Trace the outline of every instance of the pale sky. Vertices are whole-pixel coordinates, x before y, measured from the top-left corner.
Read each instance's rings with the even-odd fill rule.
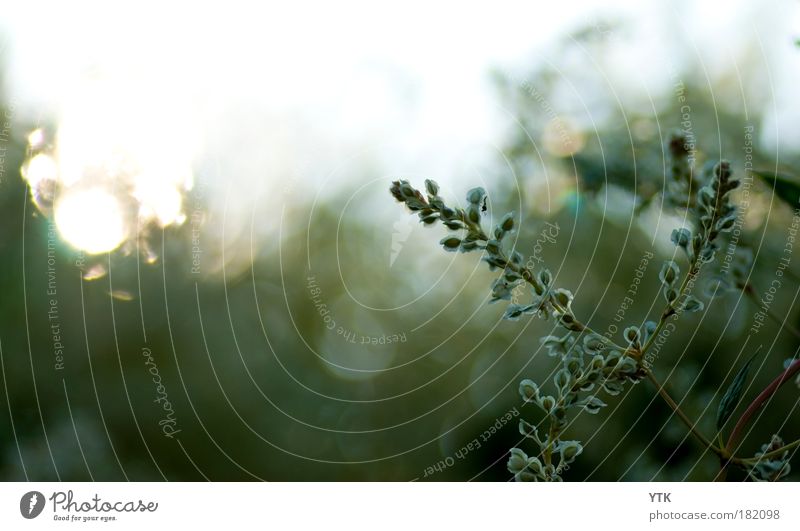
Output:
[[[555,37],[587,25],[618,19],[626,22],[626,44],[620,47],[605,75],[619,94],[668,89],[667,62],[679,67],[684,58],[700,58],[711,77],[729,72],[742,56],[764,54],[780,112],[767,120],[765,142],[779,130],[780,141],[791,143],[799,136],[800,106],[795,102],[800,73],[800,52],[790,45],[800,31],[797,2],[778,0],[763,2],[656,2],[579,0],[570,2],[497,2],[476,4],[411,1],[388,8],[373,2],[292,2],[273,7],[257,7],[245,2],[178,3],[166,8],[163,2],[19,2],[2,10],[0,41],[19,118],[57,120],[87,77],[96,74],[139,79],[158,100],[153,107],[183,106],[192,120],[185,133],[198,137],[195,156],[199,179],[211,188],[227,192],[210,196],[217,201],[248,201],[255,186],[269,186],[302,176],[315,189],[359,186],[357,168],[367,167],[375,178],[397,175],[432,176],[446,185],[496,156],[500,135],[509,122],[489,82],[488,72],[495,67],[523,73],[537,61],[549,60]]]

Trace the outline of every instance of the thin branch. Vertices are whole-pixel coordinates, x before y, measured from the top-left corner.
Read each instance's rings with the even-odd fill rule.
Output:
[[[800,439],[798,439],[777,449],[763,454],[763,455],[756,457],[740,459],[741,462],[746,463],[757,463],[764,460],[768,460],[774,457],[780,457],[784,453],[797,447],[800,446]]]
[[[800,359],[796,360],[776,378],[753,400],[739,419],[729,437],[726,447],[732,454],[736,452],[743,430],[757,412],[777,391],[785,382],[791,380],[800,370]]]
[[[674,412],[684,423],[690,430],[690,431],[705,447],[712,451],[720,457],[726,459],[730,456],[723,450],[716,446],[701,433],[697,430],[696,425],[680,408],[679,406],[669,394],[661,383],[656,378],[649,368],[646,372],[647,377],[656,388],[659,394]]]

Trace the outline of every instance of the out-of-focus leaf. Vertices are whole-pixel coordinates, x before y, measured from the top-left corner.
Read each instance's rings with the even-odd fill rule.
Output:
[[[726,421],[728,420],[736,408],[740,400],[750,367],[755,358],[754,354],[739,370],[727,390],[720,402],[719,408],[717,413],[716,424],[718,430],[721,430]]]
[[[133,294],[127,291],[123,290],[114,290],[107,293],[114,299],[125,302],[129,302],[134,300],[135,298]]]
[[[779,197],[793,208],[800,206],[800,180],[793,176],[787,174],[765,170],[754,170],[752,171],[774,189],[776,195]]]
[[[598,398],[594,396],[590,396],[576,403],[575,406],[584,408],[582,409],[590,414],[596,414],[604,407],[608,405]]]

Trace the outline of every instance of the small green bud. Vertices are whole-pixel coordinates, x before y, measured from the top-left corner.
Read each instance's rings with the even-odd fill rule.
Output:
[[[549,270],[543,269],[539,271],[538,276],[539,281],[543,286],[547,287],[551,285],[552,281],[552,275]]]
[[[507,213],[501,221],[499,225],[503,231],[508,232],[512,230],[514,226],[514,220],[513,213]]]
[[[525,437],[533,439],[539,441],[538,431],[535,426],[522,419],[521,419],[519,423],[519,433]]]
[[[556,401],[553,397],[548,395],[540,398],[538,402],[539,405],[545,413],[550,413],[553,409],[556,403]]]
[[[500,242],[496,240],[488,240],[485,248],[488,253],[496,255],[500,255]]]
[[[560,369],[555,375],[553,380],[557,388],[562,392],[566,389],[571,385],[572,379],[571,375],[569,371],[565,369]]]
[[[452,236],[449,236],[442,239],[440,243],[444,248],[446,250],[452,252],[458,250],[462,243],[460,239]]]
[[[688,229],[684,228],[680,228],[672,231],[671,239],[674,244],[683,248],[686,249],[691,241],[692,235]]]
[[[722,160],[716,164],[713,171],[715,176],[720,182],[722,184],[726,184],[732,175],[732,171],[730,167],[730,163],[726,160]]]
[[[483,200],[486,195],[485,189],[478,187],[472,189],[468,191],[466,197],[467,201],[473,205],[479,205]]]
[[[698,312],[704,310],[704,304],[699,300],[693,296],[689,296],[684,303],[683,310],[689,312]]]
[[[530,457],[527,461],[528,468],[531,472],[537,476],[542,477],[543,473],[543,466],[541,462],[538,458],[534,457]]]
[[[444,209],[445,205],[442,199],[438,197],[432,197],[429,202],[431,206],[435,209],[440,211]]]
[[[519,392],[525,402],[529,403],[538,401],[539,397],[539,390],[538,385],[529,379],[523,379],[519,385]]]
[[[512,448],[510,451],[510,456],[507,465],[509,471],[514,474],[518,474],[526,468],[528,464],[528,458],[527,454],[523,451],[517,448]]]
[[[626,340],[633,344],[638,344],[640,340],[641,336],[639,328],[634,326],[631,326],[625,329],[624,334]]]
[[[434,181],[426,178],[425,183],[426,189],[428,193],[432,196],[434,196],[438,195],[439,188],[438,184]]]
[[[714,206],[714,190],[709,186],[703,186],[698,192],[698,200],[701,206],[705,207],[709,212]]]
[[[480,213],[478,205],[471,204],[467,209],[467,218],[473,223],[480,223]]]
[[[637,372],[638,368],[636,360],[631,357],[627,356],[623,356],[617,365],[617,370],[622,373],[627,374],[631,374]]]
[[[736,223],[736,219],[734,215],[730,215],[725,217],[718,220],[714,228],[719,232],[728,232],[732,230]]]
[[[602,385],[604,391],[611,396],[615,396],[620,394],[624,389],[623,384],[617,381],[609,380],[605,380]]]
[[[582,452],[583,449],[581,444],[576,441],[564,441],[560,443],[559,448],[561,463],[566,464],[572,463]]]
[[[467,252],[472,251],[478,248],[479,245],[478,242],[465,239],[462,242],[460,249],[463,252]]]
[[[659,278],[662,283],[666,286],[671,286],[676,280],[680,272],[679,268],[675,262],[671,261],[666,261],[663,265],[659,274]]]
[[[577,321],[573,315],[568,313],[560,316],[559,322],[562,326],[571,331],[580,332],[584,329],[582,325]]]
[[[492,301],[490,302],[495,302],[499,300],[510,300],[512,296],[511,290],[517,284],[508,282],[502,277],[495,280],[492,284]]]
[[[585,349],[589,352],[598,352],[604,349],[606,345],[605,338],[595,333],[591,333],[584,336],[583,343]]]
[[[576,404],[581,407],[589,414],[597,414],[602,408],[608,405],[595,396],[590,396]]]
[[[524,314],[532,311],[533,307],[532,305],[526,305],[510,304],[507,308],[504,314],[504,318],[509,320],[516,321]]]
[[[707,263],[713,261],[715,255],[716,249],[715,245],[713,243],[709,243],[701,249],[700,253],[699,253],[698,257],[701,262]]]
[[[671,288],[665,287],[664,292],[665,298],[668,303],[672,303],[676,300],[678,296],[678,292],[675,290]]]
[[[567,310],[570,308],[573,300],[573,294],[568,290],[560,288],[553,292],[553,296],[555,300],[562,309]]]
[[[574,377],[581,374],[581,370],[582,368],[581,363],[579,358],[572,358],[565,363],[565,367],[568,372]]]
[[[612,368],[616,366],[619,362],[622,356],[621,352],[617,351],[618,350],[613,350],[605,357],[606,363],[605,362],[606,367]]]
[[[408,198],[415,197],[416,195],[414,188],[406,181],[400,181],[400,192],[404,198]]]

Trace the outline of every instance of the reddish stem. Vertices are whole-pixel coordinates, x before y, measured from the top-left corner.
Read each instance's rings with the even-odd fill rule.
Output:
[[[726,447],[731,454],[735,454],[737,448],[733,447],[738,444],[742,431],[746,426],[755,414],[775,393],[782,385],[800,371],[800,359],[797,359],[763,390],[753,401],[748,407],[739,419],[732,432],[728,440]]]

